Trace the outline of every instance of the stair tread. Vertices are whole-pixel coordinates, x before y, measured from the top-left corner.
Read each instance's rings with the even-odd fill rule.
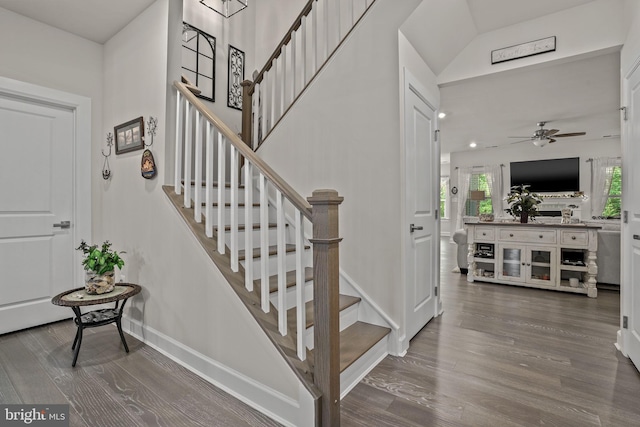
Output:
[[[285,283],[287,288],[291,287],[296,285],[295,271],[288,271],[286,275]],[[269,293],[278,291],[278,275],[274,275],[269,277]],[[313,267],[306,267],[304,271],[304,278],[305,282],[311,281],[313,278]],[[259,288],[261,280],[257,278],[254,282],[254,286]]]
[[[364,322],[358,321],[344,330],[340,334],[340,371],[342,372],[346,369],[382,339],[390,333],[392,329],[371,324]]]
[[[254,230],[258,230],[262,227],[260,223],[255,223],[251,226]],[[239,231],[244,231],[246,228],[244,224],[239,224],[238,227]],[[277,224],[275,223],[268,223],[268,228],[277,228]],[[225,232],[226,230],[227,232],[231,230],[231,226],[226,224],[225,228]],[[217,232],[218,228],[219,227],[215,226],[214,228]]]
[[[241,202],[242,203],[238,203],[238,207],[244,208],[246,205],[245,203]],[[252,203],[252,207],[260,207],[260,203]],[[225,205],[226,208],[230,208],[232,203],[226,202]],[[212,206],[216,208],[218,207],[218,203],[213,201]],[[206,202],[202,202],[202,206],[206,206]]]
[[[339,311],[342,311],[361,301],[361,298],[347,295],[339,294]],[[305,303],[305,317],[306,323],[305,327],[310,328],[314,324],[314,319],[313,300]],[[296,307],[292,307],[292,308],[288,310],[288,314],[287,317],[295,322],[296,320]]]
[[[287,244],[284,250],[288,253],[295,252],[296,248],[296,244]],[[259,247],[253,249],[253,259],[257,259],[261,257],[261,250]],[[274,245],[269,247],[269,253],[268,251],[269,256],[277,254],[277,247],[278,246]],[[245,250],[238,250],[238,256],[240,261],[245,260]],[[309,249],[311,246],[305,246],[305,249]]]
[[[231,184],[227,182],[226,181],[224,185],[225,187],[226,188],[231,188]],[[216,181],[214,181],[212,186],[217,188],[218,186],[218,182]],[[202,181],[201,185],[202,187],[206,187],[206,182],[204,181]],[[191,179],[190,183],[191,185],[195,185],[195,181]],[[239,183],[238,188],[244,188],[244,185]],[[184,180],[181,180],[182,185],[184,186],[185,184]]]

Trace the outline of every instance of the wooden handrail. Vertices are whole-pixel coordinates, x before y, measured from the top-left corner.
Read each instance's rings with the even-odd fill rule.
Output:
[[[287,32],[268,60],[263,68],[258,74],[248,89],[248,94],[251,95],[254,93],[256,84],[261,82],[265,73],[271,69],[274,60],[280,56],[283,45],[284,47],[291,39],[292,33],[300,27],[302,22],[302,18],[308,15],[312,9],[312,5],[316,0],[309,0]]]
[[[181,82],[174,81],[173,85],[197,110],[221,132],[240,153],[244,158],[249,160],[292,204],[296,208],[308,219],[312,220],[312,212],[311,205],[285,181],[263,160],[256,155],[254,151],[241,140],[239,136],[232,131],[223,121],[216,116]]]

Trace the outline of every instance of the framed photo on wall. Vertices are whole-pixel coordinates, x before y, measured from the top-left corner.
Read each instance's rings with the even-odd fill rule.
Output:
[[[244,68],[245,56],[244,52],[230,45],[229,44],[228,67],[228,107],[240,110],[242,110],[242,105],[243,89],[241,84],[244,79]]]
[[[114,127],[114,132],[116,143],[116,154],[120,154],[132,151],[141,150],[144,146],[144,127],[143,116]]]

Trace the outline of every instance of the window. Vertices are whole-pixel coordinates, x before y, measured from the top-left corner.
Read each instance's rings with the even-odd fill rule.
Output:
[[[480,214],[488,214],[493,213],[493,210],[491,198],[491,192],[487,180],[486,173],[472,173],[470,181],[469,194],[467,200],[465,212],[467,216],[477,216]]]
[[[195,85],[202,91],[197,97],[213,102],[215,98],[215,58],[216,38],[186,23],[183,23],[182,58],[182,73]]]
[[[449,177],[441,177],[440,184],[440,214],[441,218],[446,219],[448,218],[447,197],[449,193]]]
[[[605,218],[620,218],[621,212],[621,166],[612,166],[613,171],[609,193],[602,216]]]

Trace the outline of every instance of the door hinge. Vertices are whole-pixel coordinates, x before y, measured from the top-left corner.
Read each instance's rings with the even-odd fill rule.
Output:
[[[439,137],[440,131],[439,129],[437,130],[435,130],[434,134],[435,142],[438,142],[439,141]]]
[[[623,329],[628,329],[628,316],[623,316],[623,320],[622,325]]]
[[[623,213],[623,223],[627,224],[628,222],[628,212],[626,209]]]
[[[437,208],[435,211],[435,219],[438,220],[439,216],[439,211]]]
[[[435,296],[438,296],[438,286],[435,286]]]
[[[620,110],[622,111],[623,116],[623,120],[626,121],[628,120],[627,113],[627,107],[625,106],[621,107],[620,106]]]

